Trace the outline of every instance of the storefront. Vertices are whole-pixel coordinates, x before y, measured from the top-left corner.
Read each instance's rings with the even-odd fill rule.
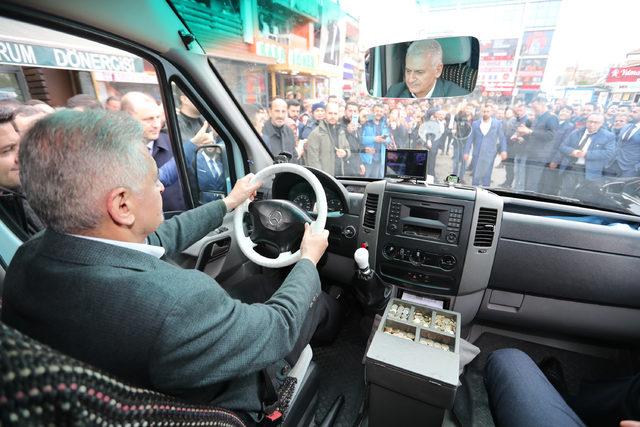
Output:
[[[154,95],[158,94],[156,74],[152,66],[138,57],[126,52],[70,35],[2,18],[0,22],[0,97],[18,99],[22,101],[33,98],[42,100],[53,106],[63,106],[68,98],[81,93],[94,96],[101,101],[112,95],[120,95],[131,90],[140,90]]]
[[[626,67],[614,67],[610,69],[606,79],[606,84],[611,92],[609,103],[636,104],[640,103],[640,66],[628,66]]]

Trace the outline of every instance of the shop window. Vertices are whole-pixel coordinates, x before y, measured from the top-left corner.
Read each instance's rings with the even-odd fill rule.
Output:
[[[19,67],[5,66],[0,66],[0,99],[15,99],[19,101],[25,101],[26,90],[26,85],[20,69]]]
[[[215,200],[223,198],[230,189],[230,181],[228,177],[228,165],[225,145],[218,133],[204,118],[190,97],[185,94],[176,84],[172,82],[172,90],[177,112],[177,120],[189,184],[195,204],[203,204]],[[161,181],[166,174],[161,168]]]

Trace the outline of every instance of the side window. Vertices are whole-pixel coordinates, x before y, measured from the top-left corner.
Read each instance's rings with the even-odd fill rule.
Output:
[[[219,142],[211,128],[206,130],[205,135],[197,133],[202,128],[200,114],[186,98],[176,94],[177,111],[167,111],[163,102],[161,82],[153,64],[140,56],[108,45],[43,27],[0,17],[0,28],[4,29],[3,34],[17,35],[5,40],[0,34],[0,110],[7,119],[0,126],[0,147],[11,143],[10,133],[22,134],[36,121],[57,110],[66,109],[84,110],[91,109],[103,109],[126,112],[143,127],[143,139],[160,170],[165,167],[174,171],[172,180],[166,182],[163,194],[163,209],[168,217],[171,212],[185,211],[188,207],[174,157],[173,146],[185,147],[185,157],[196,160],[198,153],[202,158],[206,152],[195,149],[189,151],[183,141],[195,141],[197,146]],[[214,169],[219,172],[218,178],[200,182],[199,192],[209,194],[193,199],[203,201],[220,197],[226,190],[224,154],[216,151],[215,147],[209,147],[218,161]],[[166,118],[169,114],[176,114],[180,123],[181,143],[172,144]],[[28,228],[28,236],[38,228],[37,220],[28,216],[14,220]],[[17,179],[1,181],[3,176],[13,176],[0,171],[0,187],[11,190],[21,188]],[[201,178],[195,167],[189,171],[191,176]],[[194,142],[189,142],[188,147],[193,148]]]
[[[218,133],[211,124],[206,121],[199,110],[194,104],[191,98],[174,83],[171,84],[180,136],[189,184],[196,205],[203,204],[224,197],[229,190],[230,182],[228,178],[228,164],[225,145]],[[161,180],[165,179],[166,171],[161,169]]]

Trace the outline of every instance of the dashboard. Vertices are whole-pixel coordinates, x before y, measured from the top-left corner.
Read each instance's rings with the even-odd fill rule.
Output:
[[[294,203],[303,209],[308,212],[316,212],[315,206],[316,200],[314,191],[306,181],[301,178],[301,181],[293,184],[290,188],[286,199]],[[327,200],[327,204],[329,213],[342,213],[346,210],[342,201],[336,191],[325,187],[325,192]]]
[[[299,175],[291,173],[280,173],[274,179],[272,186],[272,197],[278,199],[284,199],[292,202],[311,214],[316,212],[315,206],[316,202],[315,193],[309,183]],[[307,168],[318,178],[324,189],[327,200],[328,212],[328,217],[338,217],[348,212],[349,202],[349,194],[344,186],[333,177],[317,169],[311,168]]]

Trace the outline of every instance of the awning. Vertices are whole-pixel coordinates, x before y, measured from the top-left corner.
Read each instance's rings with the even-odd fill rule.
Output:
[[[144,72],[144,63],[142,59],[125,51],[70,35],[41,27],[5,18],[0,18],[0,64],[92,71],[140,73]]]

